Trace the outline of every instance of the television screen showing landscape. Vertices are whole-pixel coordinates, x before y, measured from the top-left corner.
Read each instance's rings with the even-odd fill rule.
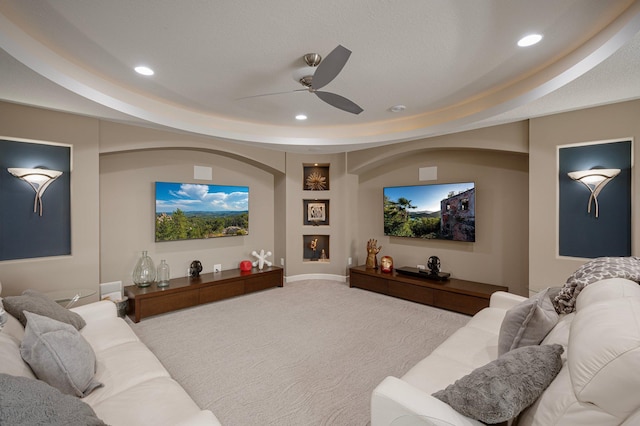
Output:
[[[233,186],[179,183],[155,182],[155,242],[248,235],[249,226],[249,214],[248,210],[249,188],[245,186]]]
[[[387,187],[383,188],[384,206],[384,234],[390,236],[419,238],[424,239],[439,239],[471,242],[475,242],[475,186],[473,182],[455,183],[409,186]]]

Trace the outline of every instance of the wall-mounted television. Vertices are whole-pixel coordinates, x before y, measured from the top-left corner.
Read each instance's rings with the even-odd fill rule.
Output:
[[[475,185],[472,181],[461,183],[452,183],[406,186],[383,187],[384,207],[384,234],[388,236],[407,237],[425,239],[438,239],[471,242],[475,242]]]
[[[183,183],[155,182],[155,242],[238,236],[247,235],[249,231],[249,188],[245,186],[233,186]]]

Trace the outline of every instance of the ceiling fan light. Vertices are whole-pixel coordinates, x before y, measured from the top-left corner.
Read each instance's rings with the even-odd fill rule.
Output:
[[[293,71],[292,74],[293,79],[297,82],[300,82],[304,77],[313,76],[317,68],[315,67],[308,66],[304,66]]]

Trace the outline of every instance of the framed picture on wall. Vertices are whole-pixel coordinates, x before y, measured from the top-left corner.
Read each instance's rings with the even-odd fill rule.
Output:
[[[312,225],[316,226],[323,225],[329,225],[329,200],[303,200],[303,225]]]

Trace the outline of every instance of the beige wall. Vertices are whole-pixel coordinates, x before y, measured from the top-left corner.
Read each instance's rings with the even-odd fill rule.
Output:
[[[0,273],[5,295],[18,294],[27,287],[45,290],[84,287],[97,288],[98,282],[119,279],[127,282],[140,250],[148,249],[156,261],[167,257],[176,276],[196,256],[210,269],[214,262],[231,268],[255,249],[272,249],[276,265],[285,257],[287,277],[324,274],[346,276],[349,256],[355,265],[364,263],[366,240],[376,238],[383,247],[381,255],[393,255],[397,266],[423,263],[430,254],[440,256],[445,270],[460,278],[507,285],[516,293],[526,294],[528,282],[532,291],[559,284],[585,260],[556,258],[556,153],[557,145],[634,137],[640,135],[640,100],[534,119],[523,122],[345,154],[303,155],[264,150],[245,152],[246,146],[227,151],[227,142],[112,123],[75,115],[0,102],[0,136],[63,143],[73,146],[72,205],[72,256],[0,262]],[[190,181],[194,164],[213,166],[214,183],[246,184],[251,188],[251,207],[266,206],[251,210],[251,236],[208,241],[153,243],[153,181],[158,180]],[[474,180],[478,188],[477,211],[478,231],[476,244],[439,241],[415,241],[382,236],[382,186],[418,184],[418,167],[438,166],[438,182]],[[308,265],[302,262],[302,234],[315,231],[302,225],[302,199],[311,198],[302,188],[302,163],[331,163],[331,189],[321,196],[331,200],[331,262],[327,265]],[[633,255],[637,255],[640,230],[633,216]],[[634,212],[640,202],[636,196],[633,202]],[[633,175],[634,188],[638,185],[638,176]],[[529,142],[529,161],[524,153]]]
[[[375,168],[381,164],[391,162],[396,158],[400,158],[418,152],[422,152],[426,150],[453,149],[489,150],[503,152],[510,152],[528,154],[528,124],[526,120],[512,123],[424,139],[350,152],[348,158],[348,173],[360,174]]]
[[[155,149],[189,149],[217,153],[230,158],[234,158],[257,167],[276,173],[284,173],[285,161],[285,156],[283,152],[266,149],[239,143],[235,143],[214,138],[189,134],[180,132],[166,131],[105,121],[100,121],[100,154]]]
[[[528,290],[528,250],[527,246],[528,226],[528,189],[527,156],[522,154],[476,150],[422,150],[383,164],[359,176],[358,205],[358,236],[356,255],[361,265],[366,258],[366,241],[375,238],[382,249],[378,256],[388,255],[393,257],[395,267],[424,265],[429,256],[439,256],[443,272],[449,272],[456,278],[508,286],[511,292],[525,295]],[[448,241],[424,240],[383,236],[383,199],[382,188],[386,186],[414,185],[432,183],[467,182],[474,181],[476,185],[476,243],[469,243]],[[420,167],[437,167],[437,180],[421,182],[418,175]]]
[[[236,267],[240,260],[250,257],[251,250],[272,250],[275,265],[284,257],[286,277],[332,276],[343,279],[348,273],[348,258],[356,265],[363,263],[367,238],[378,238],[385,254],[393,255],[398,262],[423,263],[427,255],[436,254],[442,258],[444,267],[458,277],[515,286],[527,286],[515,271],[527,271],[526,243],[516,247],[512,238],[498,230],[501,222],[517,219],[519,225],[527,222],[526,215],[517,213],[526,200],[527,187],[521,185],[522,176],[526,176],[526,156],[479,150],[459,151],[438,151],[434,146],[495,144],[502,146],[511,138],[517,147],[523,144],[520,136],[526,128],[522,123],[460,134],[460,141],[450,135],[420,143],[416,141],[392,147],[393,155],[386,158],[378,149],[339,154],[294,154],[263,150],[243,158],[245,146],[226,152],[226,143],[187,135],[113,123],[57,112],[0,103],[2,128],[5,136],[69,143],[73,146],[72,207],[73,256],[0,263],[0,276],[7,294],[17,294],[28,287],[43,289],[82,287],[97,288],[99,282],[121,280],[126,284],[131,283],[131,272],[140,252],[146,249],[157,263],[163,257],[170,263],[173,277],[184,275],[189,262],[197,257],[209,272],[215,263],[221,263],[224,269]],[[384,185],[417,183],[417,167],[438,165],[440,181],[475,180],[487,193],[479,189],[479,224],[478,242],[472,245],[443,242],[432,242],[417,247],[415,242],[389,240],[382,236],[381,189]],[[212,166],[213,182],[250,186],[250,236],[197,241],[155,243],[153,231],[153,182],[157,180],[193,182],[193,165]],[[327,233],[331,239],[331,260],[326,264],[302,262],[302,234]],[[331,189],[321,194],[302,190],[303,163],[330,163]],[[303,226],[302,199],[330,198],[330,227]],[[511,216],[505,213],[508,202],[499,194],[513,194],[517,202],[510,208]]]
[[[583,259],[561,258],[557,256],[557,209],[557,147],[560,145],[613,139],[634,138],[636,142],[640,136],[640,101],[633,101],[539,118],[530,120],[530,212],[529,239],[530,249],[529,278],[531,291],[535,292],[550,286],[562,285],[571,273],[586,261]],[[640,222],[637,214],[640,201],[639,197],[634,196],[632,207],[632,254],[637,256],[640,239]],[[632,173],[632,188],[638,188],[640,178],[637,173]],[[638,149],[634,148],[634,163],[638,163]]]
[[[241,259],[256,260],[250,253],[261,249],[273,251],[276,258],[283,255],[274,250],[274,178],[272,174],[237,160],[211,153],[189,150],[158,149],[152,150],[104,154],[100,158],[101,263],[100,268],[102,281],[122,280],[125,285],[132,284],[131,274],[142,250],[147,250],[156,265],[165,258],[171,269],[171,277],[186,276],[188,267],[192,260],[199,259],[203,265],[203,272],[213,272],[213,264],[221,264],[223,269],[237,268]],[[155,181],[249,186],[249,235],[245,236],[170,242],[155,242],[154,225],[155,199],[154,185]],[[212,167],[212,180],[194,180],[194,165]]]
[[[308,155],[287,153],[286,170],[286,276],[295,279],[325,276],[342,279],[347,275],[346,271],[348,254],[345,236],[348,225],[347,207],[348,187],[349,178],[346,174],[346,154],[328,154]],[[312,234],[328,235],[330,243],[330,258],[328,262],[303,261],[303,235],[314,235]],[[330,226],[312,226],[303,224],[303,203],[304,199],[328,199],[330,210]],[[329,164],[329,190],[323,191],[308,191],[303,189],[303,170],[304,164]]]
[[[0,277],[3,287],[2,291],[4,296],[20,294],[25,288],[32,288],[43,291],[77,288],[97,288],[99,281],[99,214],[98,191],[98,120],[79,116],[0,102],[0,136],[68,144],[72,146],[71,207],[71,242],[72,254],[68,256],[60,256],[0,262]],[[98,300],[96,296],[83,301]]]

